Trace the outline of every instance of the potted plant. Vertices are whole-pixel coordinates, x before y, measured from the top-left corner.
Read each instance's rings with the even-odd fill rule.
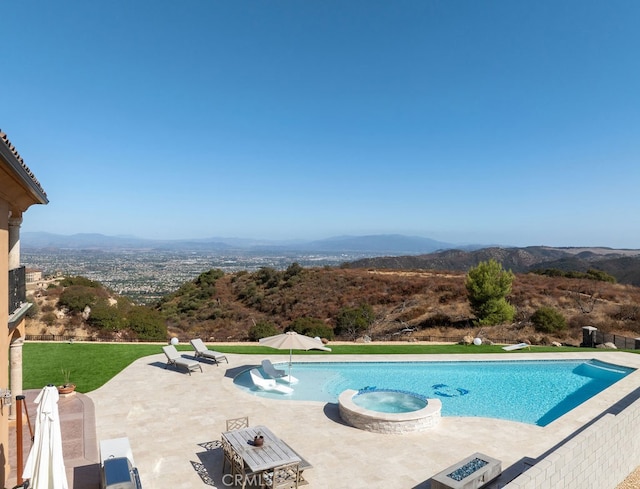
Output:
[[[74,391],[76,387],[76,385],[70,382],[70,370],[63,369],[65,368],[61,369],[63,376],[65,382],[61,385],[57,386],[59,394],[68,394]]]
[[[256,436],[254,438],[253,445],[258,447],[263,445],[264,441],[264,437],[263,436],[259,431]]]

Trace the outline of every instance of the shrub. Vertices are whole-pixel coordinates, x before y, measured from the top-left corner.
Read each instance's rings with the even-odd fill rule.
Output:
[[[112,306],[105,300],[99,300],[91,307],[91,311],[87,322],[92,326],[102,330],[113,331],[120,331],[125,325],[125,319],[118,307]]]
[[[138,306],[130,309],[127,316],[127,321],[130,329],[137,335],[139,339],[148,340],[165,340],[167,336],[167,328],[160,312],[145,306]]]
[[[71,285],[64,290],[60,295],[58,302],[59,306],[68,308],[70,312],[78,313],[83,311],[86,306],[93,306],[97,300],[95,289],[93,288],[81,285]]]
[[[333,339],[334,333],[332,328],[324,323],[321,319],[306,317],[298,318],[292,322],[288,329],[307,336],[325,338],[329,340]]]
[[[31,318],[35,318],[39,315],[41,310],[40,306],[36,302],[32,302],[32,304],[30,308],[26,311],[26,317]]]
[[[41,321],[50,327],[54,325],[56,321],[57,318],[54,312],[47,312],[41,316]]]
[[[636,304],[622,304],[617,311],[611,314],[612,318],[617,320],[624,321],[634,322],[640,319],[640,306]]]
[[[61,287],[79,286],[94,288],[98,288],[102,287],[100,283],[81,276],[76,276],[74,277],[67,277],[61,280],[59,284]]]
[[[567,328],[567,322],[564,316],[556,310],[550,307],[541,307],[535,311],[531,317],[531,320],[537,331],[547,333],[552,333],[564,330]]]
[[[250,327],[248,334],[251,341],[257,341],[262,338],[279,334],[276,326],[271,323],[264,321],[260,321]]]
[[[267,288],[272,288],[278,286],[280,279],[280,275],[278,271],[271,267],[262,267],[253,274],[255,280],[259,283],[263,285]]]
[[[437,313],[427,318],[419,324],[420,328],[448,327],[452,326],[452,322],[451,318],[447,314],[441,313]]]
[[[286,280],[290,280],[290,279],[299,275],[303,273],[304,270],[302,266],[300,266],[297,262],[293,262],[286,270],[284,273],[284,279]]]

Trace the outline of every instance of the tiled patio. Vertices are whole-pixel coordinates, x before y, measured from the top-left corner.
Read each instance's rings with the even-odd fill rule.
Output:
[[[475,452],[481,452],[502,461],[504,475],[502,482],[511,478],[524,467],[523,462],[538,458],[561,443],[594,418],[608,410],[619,410],[636,398],[627,396],[640,385],[640,371],[635,372],[550,425],[543,427],[486,418],[443,417],[437,428],[424,432],[396,435],[371,433],[346,426],[339,420],[337,405],[312,402],[272,400],[250,395],[236,388],[232,381],[237,373],[252,365],[259,365],[264,356],[229,355],[229,365],[203,364],[204,372],[187,373],[165,368],[165,358],[159,347],[159,354],[138,360],[101,388],[84,396],[78,395],[60,400],[67,469],[73,489],[98,489],[97,440],[122,437],[129,438],[144,489],[226,487],[222,475],[222,453],[216,444],[228,418],[248,415],[252,425],[265,424],[313,464],[313,468],[304,472],[310,488],[352,489],[377,487],[394,488],[429,488],[429,477]],[[454,360],[596,358],[613,363],[640,368],[640,355],[595,351],[589,355],[583,353],[533,354],[521,352],[492,355],[388,355],[383,360],[431,361]],[[95,432],[77,427],[91,419],[91,404],[95,410]],[[321,358],[327,361],[354,361],[354,356],[326,355]],[[357,356],[361,361],[380,361],[381,355]],[[294,361],[318,361],[320,356],[298,356]],[[282,361],[283,356],[273,355],[272,362]]]

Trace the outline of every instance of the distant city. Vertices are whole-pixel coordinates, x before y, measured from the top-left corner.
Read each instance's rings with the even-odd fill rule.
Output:
[[[340,266],[345,263],[366,258],[387,257],[405,257],[409,268],[415,268],[417,262],[411,262],[411,255],[422,255],[450,249],[472,252],[461,265],[459,255],[452,261],[447,258],[436,262],[437,268],[464,269],[491,254],[484,245],[456,245],[426,238],[397,235],[344,236],[311,242],[281,243],[267,243],[250,240],[215,238],[200,240],[155,241],[130,237],[116,237],[97,234],[82,234],[67,236],[44,233],[24,233],[21,237],[21,264],[28,268],[40,270],[44,278],[55,276],[82,276],[101,283],[118,294],[126,296],[141,304],[150,304],[175,291],[186,282],[211,269],[220,269],[226,273],[257,270],[266,266],[282,271],[294,262],[304,267]],[[621,283],[637,284],[639,280],[628,261],[620,262],[640,255],[640,250],[624,250],[576,247],[567,248],[531,247],[524,249],[513,248],[515,255],[510,258],[502,256],[509,269],[525,271],[533,264],[551,262],[556,269],[563,260],[576,270],[592,266],[595,261],[600,260],[600,268],[617,277]],[[373,262],[371,266],[382,266],[384,259]],[[523,265],[523,252],[529,257]],[[626,270],[622,276],[619,270]]]
[[[262,267],[270,267],[280,270],[286,269],[294,261],[304,267],[337,266],[349,261],[371,256],[371,253],[336,253],[272,252],[241,252],[225,253],[198,251],[160,250],[124,250],[110,251],[100,250],[27,248],[21,250],[21,262],[25,267],[41,270],[44,277],[60,275],[71,276],[82,276],[101,283],[115,292],[128,297],[141,304],[149,304],[178,289],[182,284],[195,278],[200,274],[214,268],[230,273],[243,270],[254,271]]]
[[[226,273],[257,270],[262,267],[271,267],[281,271],[295,262],[304,267],[337,266],[350,261],[377,256],[428,253],[438,249],[449,248],[454,245],[426,238],[397,235],[345,236],[310,242],[280,243],[221,238],[164,241],[97,234],[60,235],[36,232],[26,232],[21,234],[21,263],[28,268],[41,270],[44,277],[60,275],[71,276],[82,276],[101,283],[115,292],[131,298],[137,302],[149,304],[176,290],[184,283],[213,268],[221,269]]]

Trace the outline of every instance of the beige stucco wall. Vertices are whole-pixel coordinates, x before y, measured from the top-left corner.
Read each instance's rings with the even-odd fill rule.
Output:
[[[10,388],[14,397],[22,392],[22,355],[20,338],[24,337],[25,323],[24,317],[9,330],[9,270],[20,267],[20,230],[23,214],[31,205],[49,203],[44,191],[4,133],[0,130],[0,327],[4,327],[4,332],[0,334],[0,389],[4,390]],[[11,429],[15,429],[15,421],[11,422],[15,405],[11,407],[3,405],[0,401],[0,480],[10,487],[14,485],[7,481],[9,470],[9,454],[17,449],[8,445],[9,433]],[[10,366],[10,343],[15,340],[12,363]],[[9,374],[10,367],[12,383],[10,385]]]
[[[0,199],[0,327],[4,327],[4,333],[0,335],[0,388],[5,389],[8,384],[9,342],[8,319],[8,303],[9,295],[8,286],[9,268],[8,259],[9,253],[8,220],[10,207],[8,202]],[[0,405],[0,480],[5,481],[9,472],[8,453],[12,448],[8,446],[9,414],[9,410]]]

